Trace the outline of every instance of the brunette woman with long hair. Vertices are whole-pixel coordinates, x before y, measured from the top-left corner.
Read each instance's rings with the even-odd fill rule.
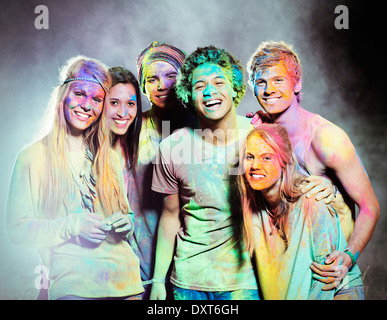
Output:
[[[138,157],[139,137],[141,129],[142,119],[142,108],[139,84],[132,72],[122,67],[119,66],[108,69],[112,80],[112,85],[105,99],[104,107],[99,128],[104,133],[105,139],[100,147],[102,155],[109,156],[108,150],[112,148],[117,154],[120,160],[121,167],[123,174],[126,194],[129,198],[134,194],[138,193],[138,185],[136,169]],[[118,212],[113,215],[119,221],[123,217],[121,212]],[[102,171],[107,161],[102,159],[99,163],[103,166],[97,169]],[[137,192],[132,192],[131,188],[135,188]],[[118,221],[114,223],[117,225]]]

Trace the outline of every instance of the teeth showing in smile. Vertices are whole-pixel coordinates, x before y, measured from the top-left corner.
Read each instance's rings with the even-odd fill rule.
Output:
[[[221,100],[208,100],[210,101],[205,101],[204,104],[205,107],[210,108],[216,105],[221,104]]]
[[[120,125],[124,125],[129,121],[127,120],[123,120],[113,119],[114,122]]]
[[[76,115],[82,118],[88,119],[90,116],[86,114],[82,113],[81,113],[74,111]]]
[[[266,102],[271,103],[275,102],[281,98],[277,97],[275,98],[268,98],[267,97]]]
[[[263,178],[264,176],[265,175],[255,174],[251,174],[252,177],[258,179],[259,178]]]
[[[167,95],[163,95],[161,96],[157,96],[162,99],[167,98]]]

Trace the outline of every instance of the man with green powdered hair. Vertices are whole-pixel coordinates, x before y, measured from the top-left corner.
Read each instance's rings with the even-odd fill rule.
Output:
[[[155,267],[151,299],[165,299],[165,277],[174,257],[174,264],[171,277],[175,299],[204,300],[259,299],[258,288],[251,260],[243,242],[238,215],[234,213],[230,199],[230,179],[239,147],[239,141],[243,140],[251,128],[248,120],[236,115],[236,108],[245,93],[242,68],[237,60],[226,51],[212,47],[199,48],[188,57],[179,72],[176,87],[177,96],[189,107],[196,111],[197,121],[193,127],[183,127],[161,142],[153,171],[152,190],[163,194],[163,210],[159,225]]]

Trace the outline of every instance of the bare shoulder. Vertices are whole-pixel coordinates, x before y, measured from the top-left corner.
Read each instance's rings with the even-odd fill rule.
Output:
[[[356,151],[347,133],[343,129],[329,121],[325,121],[323,124],[318,127],[313,138],[312,142],[312,146],[315,152],[319,158],[322,162],[330,167],[334,167],[335,165],[349,160],[356,156]]]

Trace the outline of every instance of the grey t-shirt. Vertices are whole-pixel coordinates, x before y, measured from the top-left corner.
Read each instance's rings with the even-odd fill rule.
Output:
[[[199,132],[187,127],[176,132],[161,142],[159,151],[154,166],[152,185],[154,191],[166,194],[179,194],[182,206],[181,211],[183,226],[177,234],[177,244],[171,281],[176,286],[187,289],[205,291],[229,291],[243,289],[257,289],[257,283],[249,254],[245,249],[245,245],[242,239],[240,214],[233,211],[230,199],[233,195],[230,189],[230,180],[233,167],[237,160],[239,147],[239,143],[235,143],[225,146],[216,146],[203,140]],[[245,136],[250,128],[247,123],[244,130]]]

